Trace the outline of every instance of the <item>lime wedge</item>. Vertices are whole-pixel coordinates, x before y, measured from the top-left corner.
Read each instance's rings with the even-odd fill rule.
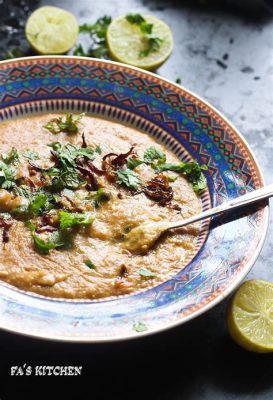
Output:
[[[167,24],[153,16],[144,15],[143,17],[148,24],[153,24],[152,34],[161,40],[158,49],[149,52],[149,54],[145,56],[143,54],[147,48],[148,44],[147,36],[143,33],[137,24],[133,24],[128,21],[125,16],[118,17],[112,21],[107,30],[107,41],[111,57],[115,60],[149,70],[154,70],[164,63],[171,54],[173,47],[173,38],[171,30]]]
[[[233,298],[228,308],[227,319],[228,328],[231,335],[236,342],[244,348],[250,351],[262,353],[273,352],[273,285],[272,283],[260,280],[250,280],[242,284]]]
[[[76,41],[79,29],[77,21],[73,14],[63,9],[51,6],[45,6],[39,8],[31,14],[27,21],[25,31],[27,39],[30,44],[35,51],[40,54],[61,54],[65,53],[72,48]]]

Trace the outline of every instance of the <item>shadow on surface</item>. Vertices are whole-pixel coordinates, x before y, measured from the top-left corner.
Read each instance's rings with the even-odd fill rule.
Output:
[[[210,386],[215,387],[228,398],[232,394],[252,394],[273,386],[273,357],[269,355],[258,355],[245,352],[232,342],[227,333],[224,322],[226,306],[226,301],[200,317],[184,325],[168,331],[142,339],[118,343],[89,345],[85,344],[67,344],[41,341],[2,332],[0,336],[1,367],[0,374],[0,400],[9,400],[18,399],[18,392],[21,400],[36,398],[39,391],[39,399],[48,398],[54,400],[59,397],[52,397],[52,387],[62,388],[62,398],[71,399],[94,399],[99,400],[110,399],[129,400],[140,399],[163,400],[187,399],[196,400],[209,398]],[[82,376],[69,377],[65,376],[38,376],[17,377],[10,376],[10,366],[21,365],[25,363],[33,367],[41,365],[62,365],[83,366]]]

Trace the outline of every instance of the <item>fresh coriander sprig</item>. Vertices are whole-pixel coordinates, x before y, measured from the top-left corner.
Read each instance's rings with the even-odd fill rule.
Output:
[[[137,190],[139,187],[141,183],[139,176],[130,169],[122,169],[118,171],[117,172],[117,176],[116,183],[120,185],[124,185],[133,190]]]
[[[145,38],[147,43],[145,49],[141,50],[139,54],[140,57],[146,57],[152,52],[157,51],[160,47],[160,46],[163,41],[163,39],[157,36],[153,33],[153,24],[147,22],[144,17],[140,14],[127,14],[125,18],[130,23],[139,26],[140,30],[143,34]]]
[[[57,134],[61,132],[72,133],[78,133],[79,131],[78,123],[82,118],[85,114],[86,113],[81,113],[78,115],[74,117],[72,113],[68,112],[70,113],[67,113],[64,119],[61,117],[51,119],[44,127],[52,133]]]
[[[112,20],[110,16],[105,15],[97,20],[94,24],[84,24],[80,26],[80,33],[88,34],[90,35],[91,43],[87,51],[84,50],[82,44],[78,44],[74,50],[73,55],[78,56],[82,56],[100,58],[109,58],[109,52],[106,40],[106,35],[108,27]]]

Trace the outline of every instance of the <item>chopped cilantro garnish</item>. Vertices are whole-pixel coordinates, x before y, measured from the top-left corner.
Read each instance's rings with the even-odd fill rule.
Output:
[[[133,190],[137,190],[141,182],[137,174],[135,173],[130,169],[122,169],[118,171],[117,172],[117,176],[116,183],[120,185],[124,185]]]
[[[94,160],[98,153],[98,148],[94,149],[90,147],[83,148],[72,144],[63,145],[58,142],[56,142],[49,145],[53,149],[58,160],[58,167],[53,167],[43,172],[46,175],[53,177],[48,189],[55,191],[59,191],[66,188],[74,190],[78,188],[86,182],[82,177],[77,169],[76,162],[77,158],[81,157],[85,157],[90,160]]]
[[[94,205],[96,208],[100,206],[101,204],[109,201],[111,197],[111,193],[107,191],[106,192],[104,188],[99,188],[97,192],[91,194]]]
[[[133,324],[133,328],[135,331],[141,333],[139,332],[143,332],[147,330],[148,330],[148,328],[145,323],[144,323],[140,321],[137,322]]]
[[[89,259],[85,260],[84,262],[88,268],[89,267],[91,269],[97,270],[96,269],[96,267],[94,263]]]
[[[39,159],[39,157],[38,153],[30,149],[28,149],[23,153],[23,157],[29,160],[33,161]]]
[[[106,40],[106,35],[108,27],[110,24],[112,19],[108,15],[100,18],[93,24],[86,24],[80,25],[80,33],[88,34],[90,35],[91,43],[88,49],[85,51],[82,44],[78,44],[74,50],[73,55],[78,56],[82,56],[100,58],[109,58],[109,51]]]
[[[173,175],[167,175],[168,181],[171,182],[175,182],[176,181],[178,177]]]
[[[149,55],[150,53],[158,50],[163,40],[159,37],[156,36],[153,32],[153,24],[148,23],[141,14],[129,14],[124,18],[130,23],[139,26],[140,30],[143,34],[146,40],[147,44],[145,49],[141,51],[140,50],[139,56],[141,57],[145,57]]]
[[[14,168],[6,164],[2,161],[0,161],[0,187],[4,189],[11,189],[15,187],[16,187],[15,178],[15,172]]]
[[[176,82],[174,83],[181,84],[181,78],[179,77],[177,77],[175,81]]]
[[[197,192],[202,190],[206,187],[207,183],[206,179],[203,172],[209,169],[206,165],[200,165],[196,162],[189,162],[183,163],[175,164],[170,163],[160,164],[155,167],[156,172],[173,171],[179,173],[184,173],[191,184],[192,182],[193,189]]]
[[[139,55],[141,56],[139,57],[144,57],[148,56],[151,52],[157,51],[160,47],[161,44],[163,40],[162,39],[151,34],[148,38],[148,45],[146,49],[141,51]]]
[[[156,277],[157,274],[153,272],[146,268],[143,267],[138,270],[138,274],[144,277],[147,277],[151,278]]]
[[[139,25],[144,22],[145,22],[145,20],[142,16],[141,14],[133,14],[131,13],[126,15],[126,20],[132,24],[136,24]]]
[[[4,59],[10,59],[17,58],[25,56],[24,52],[19,48],[14,48],[9,50],[8,50],[4,56]]]
[[[44,255],[49,254],[49,251],[58,247],[61,247],[65,245],[65,238],[61,233],[57,231],[51,234],[47,241],[46,241],[40,237],[35,233],[36,229],[36,227],[34,223],[30,220],[29,220],[25,222],[25,225],[31,230],[35,248],[39,253]]]
[[[145,162],[136,158],[130,157],[129,157],[127,161],[127,166],[128,168],[133,170],[135,168],[140,165],[144,163]]]
[[[60,235],[58,235],[54,232],[49,238],[47,241],[46,241],[39,237],[36,233],[32,233],[32,235],[34,242],[35,247],[39,253],[44,254],[49,254],[49,251],[58,247],[62,247],[65,244]]]
[[[93,216],[87,213],[73,213],[66,211],[61,211],[59,212],[60,224],[60,228],[63,229],[68,229],[81,225],[88,225],[92,224],[94,220]]]
[[[52,195],[47,194],[44,192],[40,192],[42,193],[37,193],[36,195],[32,195],[32,200],[30,204],[30,208],[33,214],[36,216],[48,211],[53,208],[54,208],[54,205],[55,201],[51,202],[50,200],[52,200]]]
[[[12,150],[7,154],[2,154],[2,159],[4,163],[8,165],[16,163],[20,162],[19,161],[19,156],[17,151],[16,148],[12,147]]]
[[[52,133],[57,134],[61,132],[72,133],[76,133],[79,131],[78,124],[80,120],[85,114],[86,113],[82,113],[74,117],[73,118],[73,114],[69,112],[69,113],[66,114],[65,119],[61,117],[51,119],[44,127]]]
[[[166,161],[166,155],[159,149],[153,146],[151,146],[145,151],[144,156],[144,162],[148,164],[152,164],[155,160],[158,160],[159,163],[165,163]]]

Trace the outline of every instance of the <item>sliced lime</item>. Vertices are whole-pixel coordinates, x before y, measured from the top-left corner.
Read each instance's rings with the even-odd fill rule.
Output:
[[[27,21],[25,31],[27,39],[35,51],[40,54],[61,54],[65,53],[72,48],[76,41],[79,29],[77,21],[73,14],[61,8],[50,6],[45,6],[39,8],[31,14]]]
[[[272,283],[260,280],[251,280],[243,283],[234,296],[228,309],[227,320],[229,331],[234,340],[241,346],[250,351],[263,353],[268,352],[273,352],[273,285]]]
[[[125,16],[121,16],[113,20],[107,31],[107,41],[111,57],[115,60],[149,70],[154,70],[164,63],[171,53],[173,48],[173,38],[171,30],[167,24],[153,16],[144,15],[143,17],[148,24],[153,24],[152,33],[154,37],[159,38],[160,42],[157,49],[149,52],[146,56],[144,54],[148,47],[148,36],[143,33],[137,24],[133,24],[128,21]]]

